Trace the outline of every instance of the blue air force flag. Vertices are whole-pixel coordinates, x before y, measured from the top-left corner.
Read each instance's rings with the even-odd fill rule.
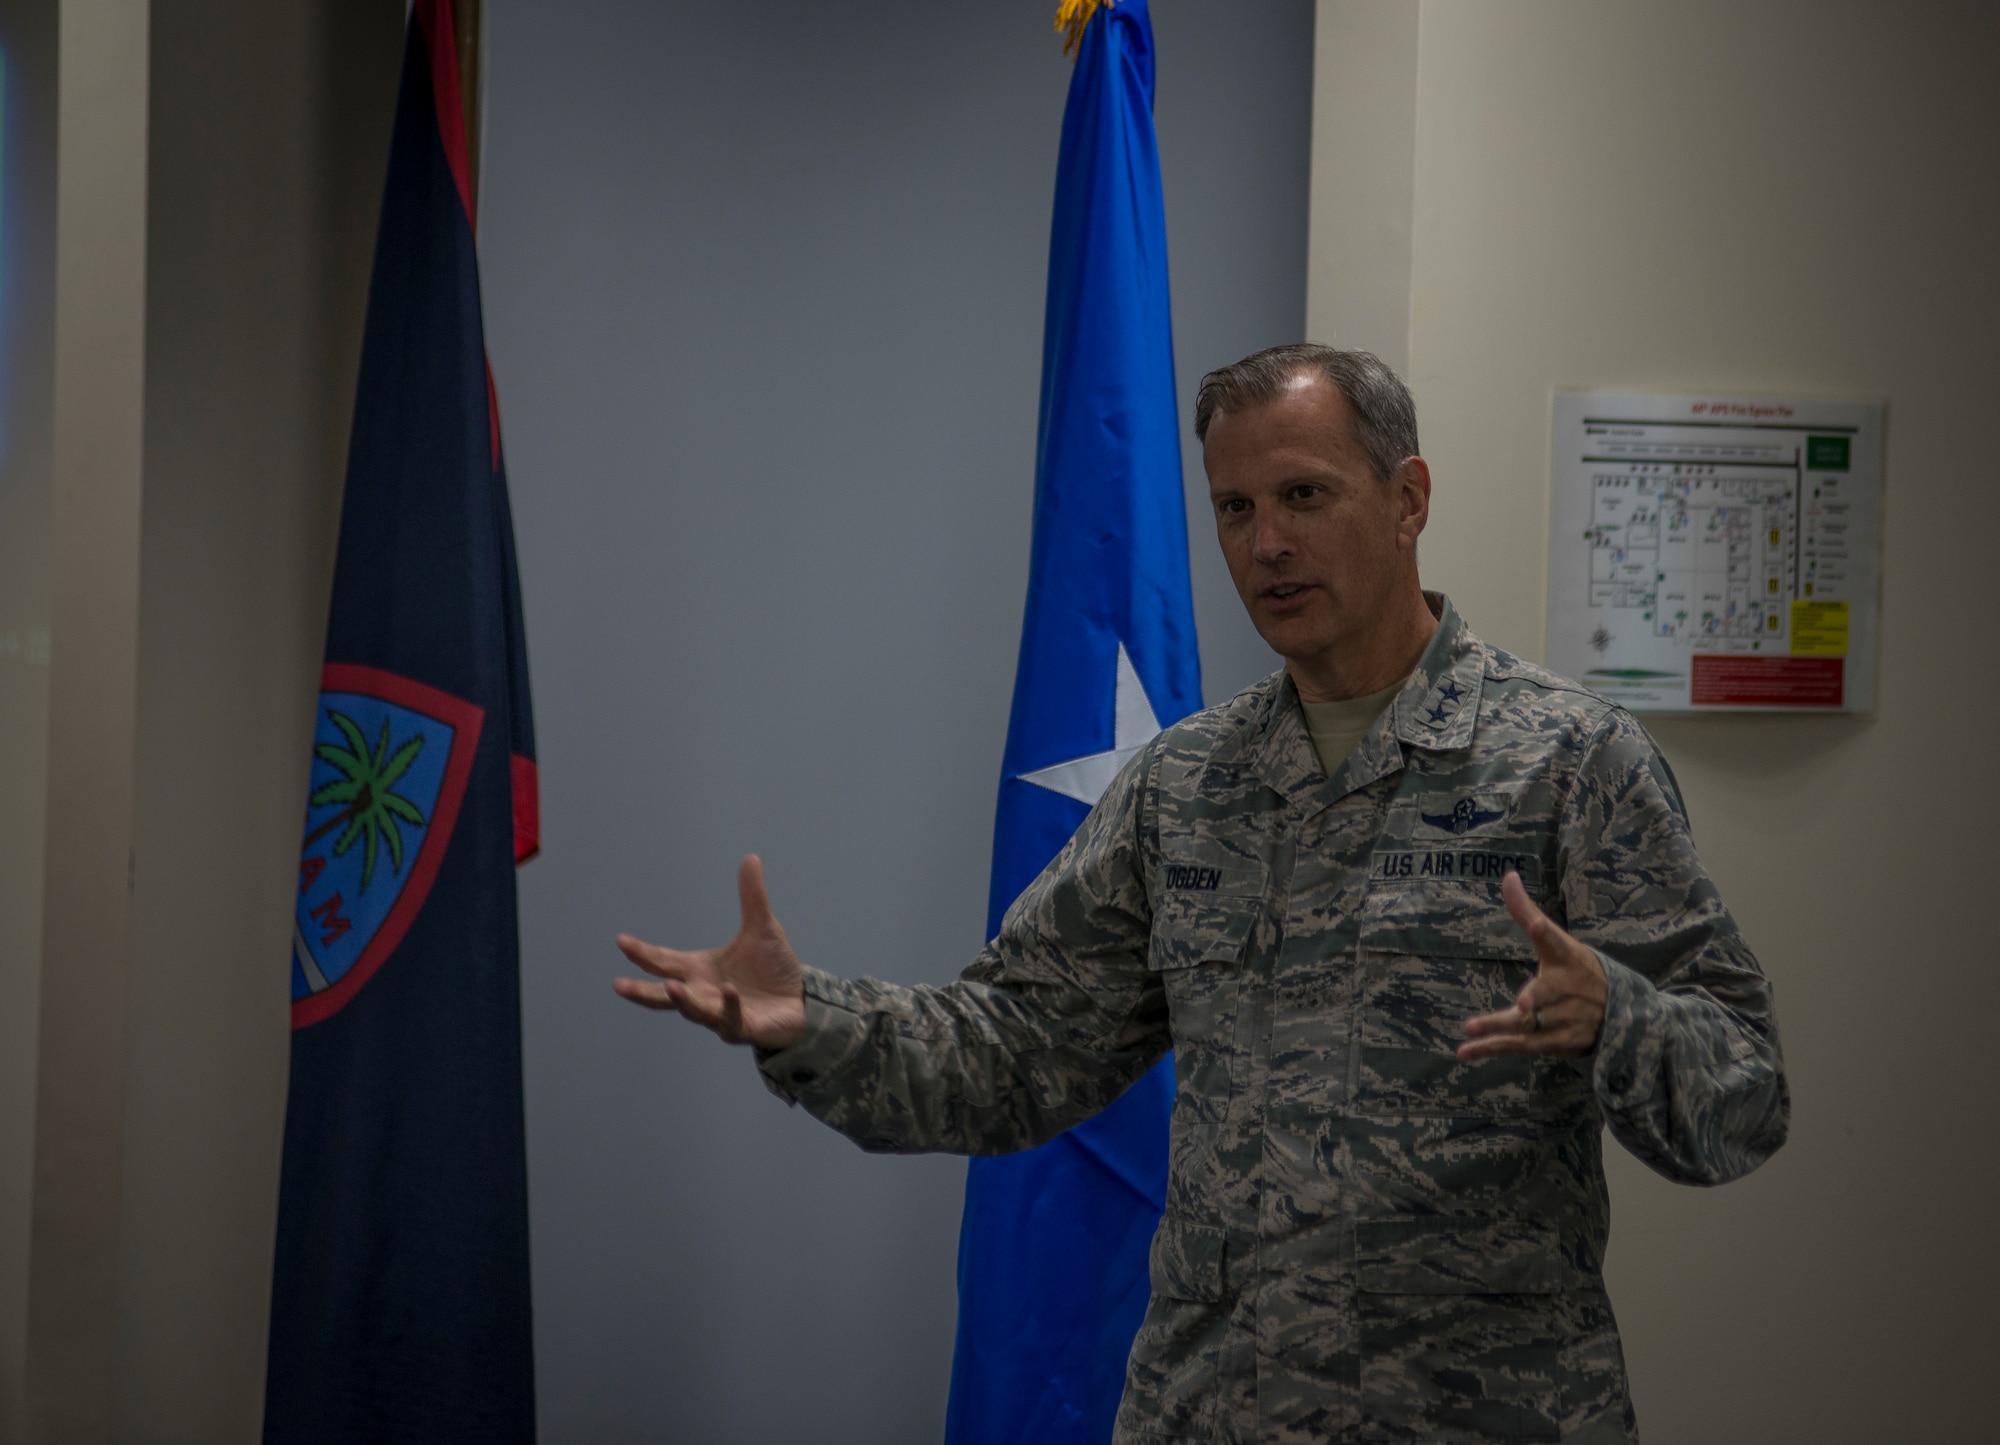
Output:
[[[450,0],[417,0],[410,23],[369,300],[308,789],[290,958],[293,1027],[263,1433],[269,1445],[533,1441],[535,1429],[514,868],[537,844],[536,777],[512,533],[494,398],[485,355]]]
[[[1162,728],[1201,706],[1173,369],[1164,211],[1152,115],[1154,56],[1146,0],[1125,0],[1097,12],[1085,29],[1066,105],[1058,165],[1047,297],[1031,572],[996,822],[988,933],[1014,898],[1060,850],[1125,762]],[[949,1445],[1100,1445],[1110,1437],[1127,1356],[1148,1299],[1147,1249],[1164,1203],[1172,1072],[1163,1062],[1104,1113],[1032,1152],[970,1162],[960,1242],[958,1327],[947,1428]]]

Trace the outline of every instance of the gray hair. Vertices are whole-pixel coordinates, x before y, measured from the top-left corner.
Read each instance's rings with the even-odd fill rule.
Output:
[[[1203,441],[1215,415],[1271,402],[1288,382],[1301,373],[1317,374],[1336,388],[1354,413],[1356,438],[1379,479],[1387,481],[1407,458],[1420,454],[1414,402],[1406,383],[1380,358],[1366,351],[1340,349],[1316,343],[1294,343],[1260,350],[1233,364],[1210,372],[1202,379],[1195,404],[1194,427],[1197,438]]]

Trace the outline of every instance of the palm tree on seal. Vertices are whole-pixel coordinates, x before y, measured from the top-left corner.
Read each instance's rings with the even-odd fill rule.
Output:
[[[327,715],[343,735],[348,746],[325,742],[315,747],[314,754],[342,774],[314,791],[309,798],[310,807],[344,804],[343,810],[306,836],[306,848],[335,828],[343,829],[331,848],[335,855],[344,855],[358,840],[365,843],[361,887],[364,891],[372,877],[380,844],[386,844],[394,873],[402,869],[403,841],[398,822],[421,828],[427,820],[413,802],[391,790],[421,751],[425,737],[419,733],[391,751],[391,721],[385,717],[377,744],[371,752],[361,728],[350,717],[330,708]]]

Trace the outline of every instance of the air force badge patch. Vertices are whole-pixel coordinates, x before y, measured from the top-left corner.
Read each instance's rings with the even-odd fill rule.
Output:
[[[292,960],[292,1027],[302,1028],[337,1013],[393,953],[425,902],[451,837],[468,779],[483,719],[482,709],[432,688],[374,668],[327,663],[320,694],[296,907]]]
[[[1424,825],[1455,836],[1463,836],[1505,818],[1508,808],[1508,799],[1496,796],[1463,796],[1452,800],[1448,794],[1424,799],[1419,815]],[[1427,810],[1433,807],[1438,811]]]

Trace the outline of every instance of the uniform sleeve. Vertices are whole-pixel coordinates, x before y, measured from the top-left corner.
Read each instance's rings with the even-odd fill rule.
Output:
[[[1644,731],[1626,713],[1612,712],[1590,738],[1562,826],[1560,891],[1569,930],[1597,951],[1610,983],[1603,1030],[1589,1066],[1596,1098],[1613,1136],[1656,1172],[1676,1181],[1712,1185],[1745,1175],[1777,1150],[1788,1135],[1789,1103],[1770,986],[1695,853],[1684,809],[1670,770]]]
[[[1008,910],[997,935],[953,985],[909,987],[806,970],[806,1028],[791,1046],[759,1057],[768,1086],[870,1151],[1002,1154],[1036,1146],[1107,1107],[1164,1055],[1170,1044],[1166,996],[1145,963],[1151,922],[1146,890],[1146,791],[1155,750],[1147,749],[1127,765],[1062,852]]]

